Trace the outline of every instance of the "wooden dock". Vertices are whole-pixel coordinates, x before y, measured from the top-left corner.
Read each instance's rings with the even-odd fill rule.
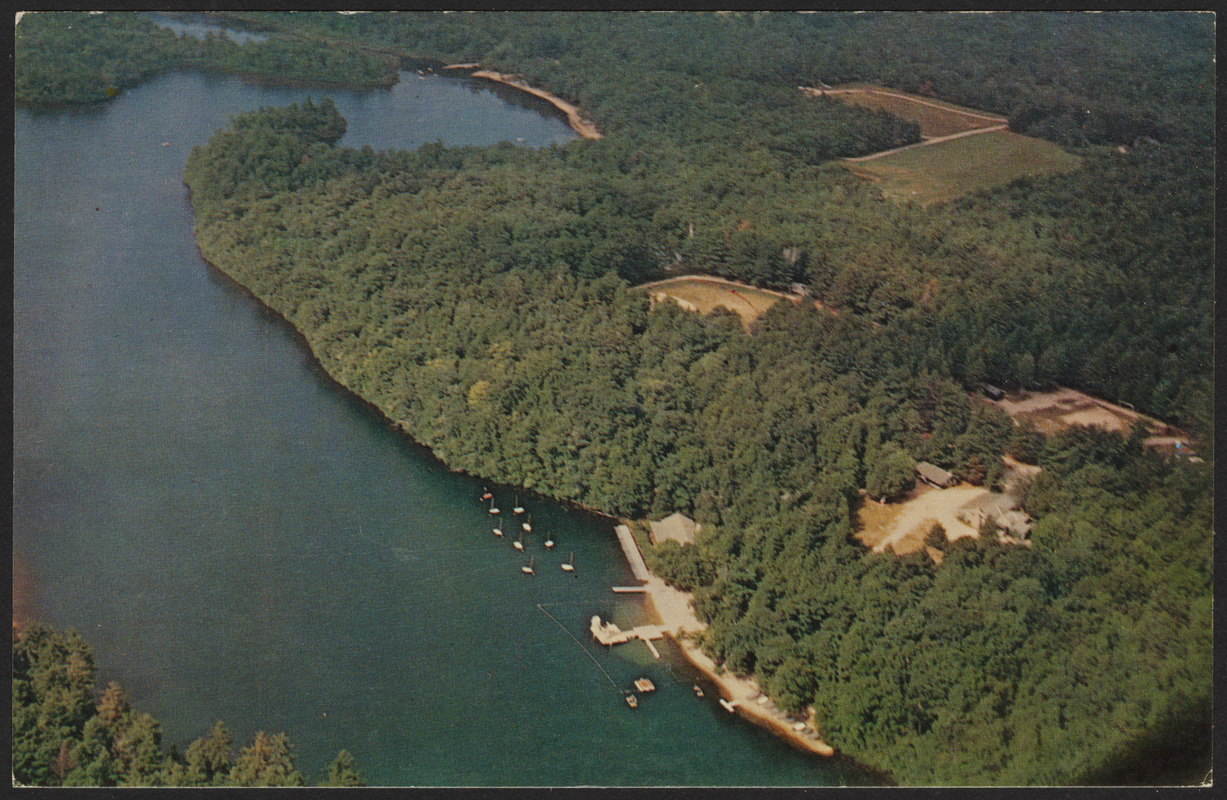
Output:
[[[628,526],[624,525],[617,525],[615,530],[635,578],[642,581],[649,580],[650,575],[637,544]]]
[[[651,640],[664,638],[664,633],[660,625],[643,625],[624,632],[613,622],[603,623],[599,616],[594,615],[591,620],[590,631],[599,643],[610,646],[627,642],[633,639],[640,639],[645,643],[655,658],[660,659],[660,653],[653,644]]]

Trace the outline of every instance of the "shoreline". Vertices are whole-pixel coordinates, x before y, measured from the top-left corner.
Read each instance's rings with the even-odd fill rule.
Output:
[[[687,636],[704,631],[706,625],[697,619],[691,606],[693,595],[669,586],[659,576],[653,575],[645,585],[645,592],[651,603],[650,616],[658,619],[665,632],[678,646],[686,660],[716,684],[725,698],[737,703],[740,715],[800,749],[828,758],[837,755],[836,750],[818,737],[797,732],[751,699],[761,692],[753,679],[739,678],[727,672],[719,675],[715,663]],[[453,467],[436,456],[429,446],[418,441],[399,423],[391,418],[380,408],[338,380],[322,362],[304,333],[286,316],[266,302],[238,279],[204,256],[197,245],[198,256],[211,269],[255,301],[263,311],[288,328],[301,343],[320,374],[371,412],[422,453],[450,472],[494,484],[498,483]],[[533,492],[543,498],[618,523],[627,521],[583,504]],[[506,485],[522,494],[532,490]]]
[[[643,587],[651,605],[651,616],[655,617],[662,629],[679,647],[686,660],[698,669],[718,686],[723,699],[733,702],[741,716],[762,727],[800,749],[828,758],[837,755],[836,749],[816,735],[794,730],[791,726],[794,722],[773,706],[768,707],[758,704],[757,699],[764,695],[754,678],[740,678],[726,671],[720,672],[713,660],[703,652],[691,637],[704,631],[707,626],[697,618],[692,606],[693,594],[668,586],[660,576],[652,575]]]
[[[532,86],[513,75],[483,68],[477,63],[457,63],[443,66],[443,70],[474,70],[469,73],[471,77],[482,79],[512,87],[547,101],[565,114],[572,129],[584,139],[594,140],[601,139],[602,135],[592,122],[583,117],[578,107],[542,89]]]

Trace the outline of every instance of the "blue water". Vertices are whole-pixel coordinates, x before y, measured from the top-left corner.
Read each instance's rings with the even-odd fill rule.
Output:
[[[641,599],[608,591],[632,577],[607,521],[522,494],[535,526],[527,541],[537,576],[521,573],[522,556],[492,534],[478,479],[451,474],[321,374],[293,332],[198,257],[189,201],[180,177],[186,156],[237,112],[330,95],[350,123],[342,145],[400,149],[439,139],[449,144],[562,145],[575,137],[562,120],[533,103],[513,103],[471,81],[406,73],[392,90],[366,92],[270,87],[199,74],[168,74],[91,110],[15,115],[14,558],[33,578],[32,605],[39,620],[82,631],[95,650],[103,681],[120,680],[137,706],[161,720],[166,742],[184,745],[223,719],[243,745],[258,730],[287,732],[307,778],[317,781],[337,749],[350,749],[369,783],[381,785],[832,785],[852,773],[801,752],[719,708],[712,686],[701,701],[690,690],[695,677],[669,645],[659,663],[639,644],[600,650],[586,633],[590,615],[601,614],[625,625],[645,620]],[[621,695],[642,674],[660,687],[631,712]],[[573,551],[578,572],[569,577],[558,566]],[[512,507],[512,489],[498,488],[498,505]],[[559,542],[553,552],[540,546],[546,530]]]

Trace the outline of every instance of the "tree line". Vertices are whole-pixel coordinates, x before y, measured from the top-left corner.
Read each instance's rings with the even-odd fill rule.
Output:
[[[234,753],[234,738],[222,722],[183,749],[173,745],[164,751],[160,724],[153,717],[132,707],[121,685],[112,681],[100,694],[96,688],[96,667],[87,642],[73,630],[58,631],[40,623],[13,637],[12,766],[15,783],[30,786],[99,787],[175,786],[254,787],[306,785],[303,774],[295,767],[293,747],[284,733],[257,732],[251,744]],[[342,749],[330,764],[320,786],[364,786],[352,756]]]

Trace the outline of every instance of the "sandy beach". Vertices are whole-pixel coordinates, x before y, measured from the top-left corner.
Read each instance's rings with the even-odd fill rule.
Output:
[[[565,114],[571,127],[582,137],[588,139],[601,139],[602,135],[593,123],[583,117],[578,107],[544,90],[532,86],[512,75],[486,69],[480,69],[481,64],[471,63],[446,65],[443,69],[475,69],[470,76],[507,85],[546,100]]]
[[[835,749],[820,739],[816,734],[792,730],[793,721],[771,705],[764,705],[757,702],[763,695],[754,679],[739,678],[726,671],[718,672],[716,665],[689,636],[703,631],[706,626],[697,618],[691,605],[692,595],[669,586],[659,576],[652,576],[644,586],[662,630],[677,641],[687,659],[719,686],[725,699],[735,704],[738,712],[802,748],[823,756],[835,755]]]

